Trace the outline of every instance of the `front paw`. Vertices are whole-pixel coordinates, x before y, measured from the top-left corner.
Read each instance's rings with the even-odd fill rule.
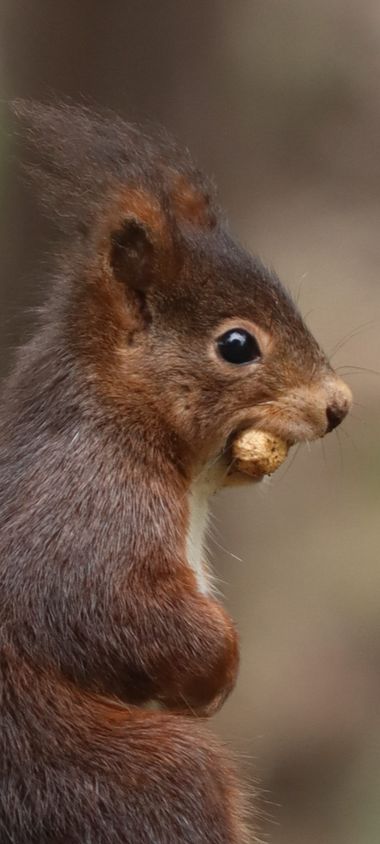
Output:
[[[222,607],[215,603],[212,608],[214,619],[218,621],[219,631],[218,642],[212,646],[205,635],[205,648],[202,660],[186,667],[178,679],[178,683],[169,696],[165,694],[164,704],[173,711],[205,717],[209,717],[219,710],[235,686],[239,665],[239,641],[236,629],[232,621]]]

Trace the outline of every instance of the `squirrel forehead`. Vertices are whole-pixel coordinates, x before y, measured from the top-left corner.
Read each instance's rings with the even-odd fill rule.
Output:
[[[182,268],[171,287],[156,291],[164,316],[187,323],[190,317],[195,328],[212,327],[217,323],[230,318],[255,321],[265,329],[280,331],[287,327],[293,332],[304,329],[302,319],[290,295],[275,274],[266,269],[259,259],[252,256],[221,230],[216,230],[207,235],[188,238],[184,248]]]

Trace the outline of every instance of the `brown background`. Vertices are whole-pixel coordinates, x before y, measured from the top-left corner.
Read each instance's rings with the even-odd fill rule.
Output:
[[[7,371],[12,347],[28,335],[34,319],[30,309],[43,298],[46,244],[43,226],[31,199],[17,179],[4,101],[13,96],[47,97],[59,93],[113,107],[131,119],[148,118],[163,123],[190,147],[200,164],[215,176],[232,223],[240,238],[275,268],[292,289],[318,338],[332,357],[355,391],[356,403],[350,420],[324,444],[303,449],[270,483],[256,490],[223,494],[215,506],[210,547],[228,604],[238,620],[242,636],[242,665],[239,686],[214,725],[241,753],[242,763],[262,788],[260,833],[275,844],[376,844],[380,838],[380,571],[378,547],[380,375],[360,369],[380,370],[379,206],[380,186],[380,8],[378,0],[289,0],[161,0],[155,3],[144,0],[68,0],[63,4],[45,0],[0,0],[0,69],[2,108],[0,143],[0,228],[2,267],[0,286],[1,370]]]

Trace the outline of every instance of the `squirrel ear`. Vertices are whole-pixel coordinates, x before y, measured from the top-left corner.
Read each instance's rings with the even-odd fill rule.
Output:
[[[133,216],[124,219],[120,227],[112,233],[111,238],[110,263],[115,279],[137,290],[145,290],[152,284],[155,268],[155,251],[149,230],[142,221]]]

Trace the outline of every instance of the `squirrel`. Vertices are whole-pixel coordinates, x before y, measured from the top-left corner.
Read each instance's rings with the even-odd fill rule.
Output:
[[[12,106],[38,159],[28,165],[48,214],[53,216],[61,235],[50,292],[35,335],[19,352],[15,367],[2,389],[0,420],[0,843],[26,844],[242,844],[251,840],[244,791],[229,753],[202,722],[219,709],[235,685],[239,660],[237,627],[214,594],[211,577],[201,557],[209,497],[217,489],[244,480],[242,472],[229,470],[232,435],[251,425],[293,443],[322,436],[341,422],[352,404],[349,388],[338,378],[276,275],[248,253],[230,234],[212,185],[163,130],[147,132],[115,116],[70,104],[47,105],[18,101]]]

